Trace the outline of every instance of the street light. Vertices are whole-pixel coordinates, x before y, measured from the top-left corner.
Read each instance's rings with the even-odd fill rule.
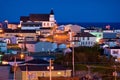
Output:
[[[16,72],[17,66],[16,59],[16,55],[14,58],[14,80],[16,80]]]
[[[50,79],[48,80],[52,80],[52,72],[51,74],[52,69],[54,69],[53,65],[52,67],[53,62],[54,61],[50,59],[49,64],[50,65],[46,68],[49,69],[50,75]]]

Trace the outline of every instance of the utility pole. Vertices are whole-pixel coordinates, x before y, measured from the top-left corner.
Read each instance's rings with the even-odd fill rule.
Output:
[[[25,64],[26,70],[26,80],[28,80],[28,68],[27,63]]]
[[[114,65],[115,73],[114,71],[115,80],[117,80],[117,76],[116,65]]]
[[[75,70],[74,61],[74,42],[72,45],[72,50],[73,48],[72,53],[72,59],[73,71],[73,78],[75,76],[75,72],[74,74]]]
[[[16,55],[14,58],[14,80],[16,80],[16,66],[17,68],[16,59]]]
[[[49,79],[50,80],[52,80],[52,71],[54,68],[54,66],[52,66],[53,62],[54,61],[50,59],[49,62],[49,66],[46,68],[49,69],[49,74],[50,72]]]
[[[49,74],[50,72],[49,76],[49,80],[52,80],[51,72],[52,68],[52,62],[50,58],[49,62],[49,66],[46,68],[49,69]]]

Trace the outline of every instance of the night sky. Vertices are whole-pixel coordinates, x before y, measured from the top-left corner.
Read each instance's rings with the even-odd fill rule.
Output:
[[[53,8],[57,22],[120,22],[120,0],[0,0],[0,21],[8,20],[10,22],[15,22],[19,21],[20,16],[27,16],[31,13],[49,13],[51,9],[52,8]]]

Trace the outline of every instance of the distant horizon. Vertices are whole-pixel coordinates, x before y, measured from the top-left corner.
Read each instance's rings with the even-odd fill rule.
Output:
[[[61,22],[55,22],[58,23],[120,23],[120,22],[74,22],[65,21]],[[20,21],[8,21],[8,23],[20,23]],[[0,23],[4,23],[6,21],[0,21]]]

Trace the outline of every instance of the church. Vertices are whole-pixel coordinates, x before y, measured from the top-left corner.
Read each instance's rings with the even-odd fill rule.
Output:
[[[48,28],[46,29],[53,27],[56,21],[54,16],[54,12],[52,8],[50,12],[51,13],[45,14],[31,14],[28,16],[21,16],[20,19],[20,26],[22,30],[39,30],[40,28],[44,29],[42,28]]]

